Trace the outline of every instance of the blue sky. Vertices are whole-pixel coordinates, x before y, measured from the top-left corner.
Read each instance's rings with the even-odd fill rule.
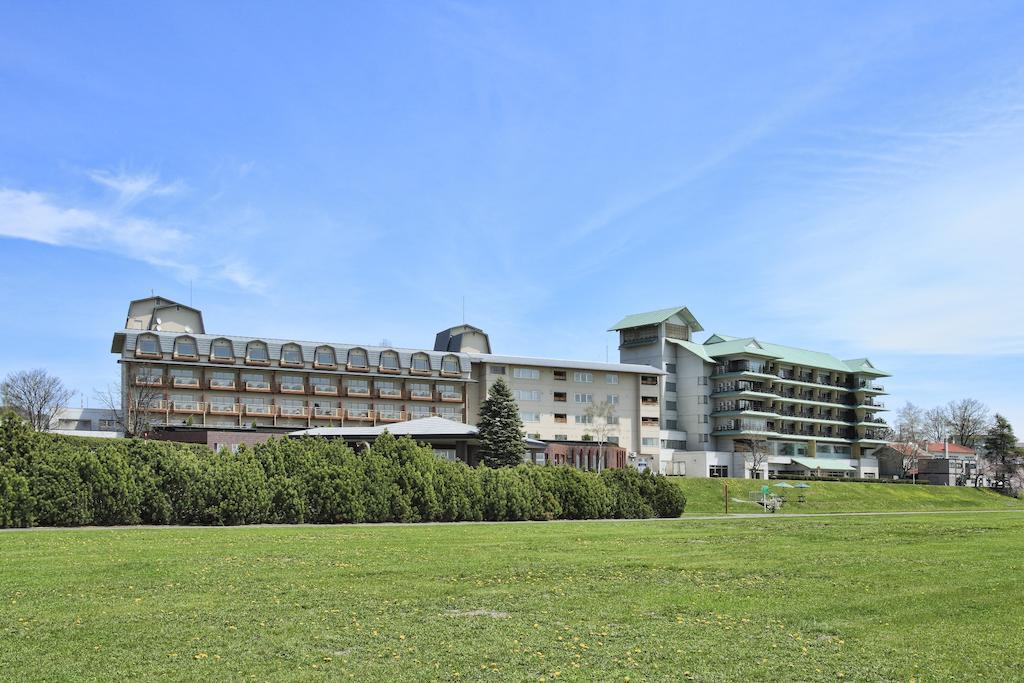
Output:
[[[108,345],[131,300],[154,292],[187,302],[190,282],[210,332],[421,346],[462,317],[487,329],[498,352],[601,360],[616,357],[615,337],[603,331],[625,313],[687,304],[707,330],[869,358],[892,373],[890,404],[911,400],[925,407],[970,395],[1007,414],[1024,433],[1024,401],[1014,380],[1024,374],[1024,307],[1020,303],[1024,210],[1024,9],[1015,2],[667,3],[144,3],[127,12],[123,4],[2,1],[0,5],[0,284],[4,290],[0,372],[43,365],[88,398],[118,376]]]

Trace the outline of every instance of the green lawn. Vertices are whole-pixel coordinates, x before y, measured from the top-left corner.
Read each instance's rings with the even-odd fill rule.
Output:
[[[1024,500],[1013,499],[988,490],[965,487],[931,486],[853,482],[808,481],[809,489],[779,489],[775,487],[776,481],[733,479],[689,479],[682,477],[674,477],[687,496],[686,514],[720,514],[724,512],[723,485],[729,483],[730,513],[753,513],[764,512],[763,508],[751,501],[750,493],[759,491],[764,484],[769,484],[773,492],[786,494],[788,503],[783,506],[782,512],[791,513],[893,511],[921,511],[975,509],[1024,509]],[[796,500],[802,493],[807,501],[801,505]]]
[[[421,680],[732,681],[765,680],[1019,680],[1024,670],[1024,513],[1005,512],[956,515],[468,525],[35,531],[0,533],[0,678],[7,680]]]

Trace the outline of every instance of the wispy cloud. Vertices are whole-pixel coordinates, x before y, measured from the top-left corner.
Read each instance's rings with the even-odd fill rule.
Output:
[[[245,260],[238,256],[211,269],[201,267],[204,261],[191,234],[171,224],[126,212],[122,202],[92,206],[77,206],[45,193],[0,187],[0,237],[23,239],[55,246],[80,248],[109,252],[172,271],[181,280],[208,278],[226,281],[242,289],[258,293],[263,291],[263,284],[253,277]],[[163,186],[150,184],[149,189],[125,186],[125,193],[137,196]]]
[[[98,184],[113,191],[117,194],[121,204],[125,205],[137,202],[146,197],[153,196],[165,196],[177,194],[183,190],[185,186],[181,181],[175,181],[168,183],[161,183],[158,175],[154,173],[148,173],[130,174],[123,171],[113,173],[103,170],[92,170],[87,173],[89,178]]]

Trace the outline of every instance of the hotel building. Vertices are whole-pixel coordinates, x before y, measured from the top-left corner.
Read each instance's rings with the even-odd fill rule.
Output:
[[[749,465],[751,445],[768,451],[767,471],[771,475],[818,473],[834,476],[878,477],[878,461],[873,452],[885,444],[886,423],[878,414],[886,408],[878,398],[886,393],[878,378],[889,376],[865,358],[842,360],[829,354],[764,342],[752,337],[732,337],[714,333],[704,343],[693,342],[693,334],[704,330],[687,308],[680,307],[627,316],[610,329],[619,332],[620,361],[649,365],[666,371],[660,389],[661,447],[658,470],[691,476],[751,476]]]
[[[144,415],[145,430],[158,438],[175,438],[221,445],[254,441],[253,437],[320,427],[378,426],[426,417],[440,417],[459,423],[475,424],[488,389],[500,376],[507,381],[517,399],[528,437],[545,441],[580,441],[592,438],[597,428],[587,408],[607,400],[616,407],[607,427],[608,441],[626,449],[633,465],[654,467],[660,453],[660,370],[642,365],[570,361],[491,354],[489,337],[482,330],[464,324],[439,333],[431,350],[207,334],[200,310],[160,297],[131,301],[124,329],[115,333],[111,349],[121,364],[124,411]]]

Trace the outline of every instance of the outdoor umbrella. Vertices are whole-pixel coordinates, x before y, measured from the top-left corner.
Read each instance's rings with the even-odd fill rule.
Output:
[[[796,487],[786,482],[780,482],[773,485],[777,488],[796,488]]]
[[[794,484],[794,488],[808,489],[812,487],[811,486],[805,483],[799,483],[795,485]]]

